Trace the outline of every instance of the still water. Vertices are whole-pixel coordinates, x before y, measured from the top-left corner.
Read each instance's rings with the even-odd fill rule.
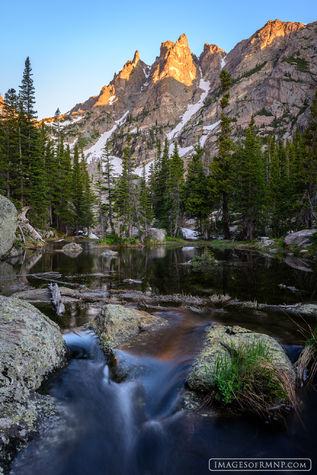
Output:
[[[216,457],[311,457],[315,449],[315,437],[317,397],[314,392],[303,395],[302,421],[291,415],[284,426],[272,426],[247,417],[231,417],[211,411],[209,415],[181,410],[181,403],[187,372],[202,343],[204,329],[214,321],[230,324],[236,324],[272,335],[284,345],[292,359],[296,358],[303,340],[296,324],[286,316],[262,313],[258,315],[212,310],[200,315],[189,310],[171,309],[159,314],[168,320],[169,325],[150,336],[123,346],[117,350],[118,361],[128,369],[128,376],[123,382],[117,382],[106,364],[95,335],[80,327],[92,317],[88,305],[68,305],[66,316],[56,320],[63,327],[65,340],[72,353],[69,365],[52,376],[41,390],[57,400],[57,414],[48,419],[40,434],[17,458],[12,469],[13,474],[95,475],[148,474],[208,474],[208,458]],[[31,268],[15,266],[14,272],[25,276],[0,281],[0,285],[6,285],[6,293],[24,286],[47,286],[47,281],[29,274],[56,272],[60,274],[57,280],[84,285],[94,289],[125,288],[169,294],[178,292],[199,295],[225,293],[242,300],[255,300],[266,303],[290,303],[316,300],[316,269],[308,263],[288,263],[272,257],[241,251],[215,251],[219,264],[207,272],[193,272],[185,263],[192,257],[204,250],[189,246],[185,248],[123,249],[115,260],[101,256],[103,250],[86,242],[84,252],[74,260],[57,251],[60,244],[48,246]],[[42,305],[42,310],[52,317],[53,313],[48,306]],[[304,264],[309,270],[299,270]]]

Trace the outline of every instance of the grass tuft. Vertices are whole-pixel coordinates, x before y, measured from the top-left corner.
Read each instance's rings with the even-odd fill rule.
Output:
[[[213,389],[213,393],[207,396],[205,402],[210,403],[215,402],[225,406],[230,406],[232,410],[251,412],[263,417],[267,417],[271,409],[278,404],[278,409],[282,409],[286,405],[290,405],[296,408],[296,400],[295,391],[289,374],[284,370],[277,368],[271,361],[270,351],[262,341],[237,346],[231,345],[228,349],[230,357],[218,357],[216,361]]]

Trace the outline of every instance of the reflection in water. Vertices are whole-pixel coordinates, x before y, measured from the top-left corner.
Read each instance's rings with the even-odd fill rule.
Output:
[[[214,414],[208,417],[179,410],[187,372],[201,345],[204,330],[213,320],[232,325],[236,324],[274,336],[285,345],[289,355],[294,361],[303,342],[296,323],[285,316],[258,312],[252,314],[215,309],[200,313],[175,310],[160,314],[169,320],[170,325],[148,335],[142,332],[137,339],[122,346],[117,352],[119,367],[128,374],[125,381],[117,383],[106,364],[95,335],[86,332],[68,333],[64,337],[72,353],[70,364],[50,379],[43,390],[57,400],[56,415],[47,421],[40,434],[16,459],[12,473],[18,475],[90,475],[113,474],[152,475],[207,474],[209,457],[310,457],[314,452],[317,393],[307,394],[302,416],[303,425],[294,416],[290,416],[286,428],[267,427],[245,417],[227,417]],[[309,272],[292,267],[275,259],[250,252],[226,250],[214,252],[220,264],[205,272],[193,272],[189,265],[181,265],[203,250],[189,246],[185,248],[121,249],[117,259],[104,259],[101,255],[103,250],[89,243],[84,243],[84,252],[74,260],[55,250],[61,243],[49,245],[41,257],[34,255],[29,271],[25,272],[27,262],[13,269],[12,286],[21,281],[34,286],[47,286],[47,281],[26,276],[16,279],[13,273],[59,272],[63,281],[104,290],[111,288],[149,290],[159,293],[183,293],[195,295],[226,293],[240,299],[271,303],[292,303],[299,300],[316,301],[316,264]],[[65,329],[81,326],[99,311],[98,306],[75,303],[67,306],[67,313],[57,322]],[[43,311],[57,320],[48,304],[38,305]],[[12,272],[5,269],[0,276],[0,287],[4,281],[3,275]],[[289,286],[296,287],[298,292],[289,292]]]
[[[215,250],[215,256],[219,264],[203,272],[193,272],[190,266],[182,265],[190,260],[195,254],[203,252],[203,249],[190,246],[173,248],[165,246],[156,247],[152,249],[144,248],[120,249],[118,257],[114,259],[106,259],[101,256],[104,248],[99,248],[91,243],[83,242],[84,252],[75,259],[71,259],[61,252],[56,252],[58,247],[62,247],[63,243],[52,243],[47,246],[41,258],[32,268],[32,273],[38,273],[52,271],[62,274],[61,280],[77,284],[83,284],[91,288],[127,288],[145,291],[149,289],[156,293],[185,293],[195,295],[204,295],[212,293],[228,294],[232,297],[242,300],[256,300],[263,303],[294,303],[300,301],[313,301],[317,299],[317,265],[309,263],[310,272],[295,268],[276,258],[248,251],[226,250]],[[45,283],[28,276],[28,280],[31,285],[38,286]],[[291,292],[288,287],[295,287],[299,292]]]

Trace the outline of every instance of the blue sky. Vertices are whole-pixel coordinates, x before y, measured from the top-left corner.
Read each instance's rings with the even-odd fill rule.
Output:
[[[37,109],[40,117],[53,115],[58,105],[63,112],[92,95],[98,94],[101,87],[112,79],[114,72],[118,72],[126,61],[133,58],[134,50],[138,49],[142,60],[150,64],[159,53],[161,41],[171,40],[175,41],[181,33],[186,33],[192,52],[199,56],[205,42],[214,43],[229,52],[238,41],[250,36],[270,19],[278,18],[285,21],[299,21],[307,23],[317,20],[317,2],[312,0],[264,0],[260,1],[204,0],[163,0],[159,1],[127,0],[113,1],[103,0],[28,0],[10,1],[2,0],[0,10],[1,20],[0,39],[2,47],[0,53],[1,72],[0,77],[0,94],[4,94],[9,87],[18,88],[21,78],[26,56],[30,55],[33,71],[36,90]]]

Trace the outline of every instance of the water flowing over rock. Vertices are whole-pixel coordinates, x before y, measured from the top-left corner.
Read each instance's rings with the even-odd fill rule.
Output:
[[[17,227],[17,211],[15,207],[11,201],[4,197],[0,195],[0,258],[7,254],[13,246],[15,239],[15,234]]]
[[[36,430],[40,417],[52,408],[52,402],[49,397],[40,396],[36,391],[40,386],[44,378],[54,370],[60,367],[65,363],[66,347],[58,326],[30,304],[19,299],[0,296],[0,464],[6,465],[15,453],[28,439]]]

